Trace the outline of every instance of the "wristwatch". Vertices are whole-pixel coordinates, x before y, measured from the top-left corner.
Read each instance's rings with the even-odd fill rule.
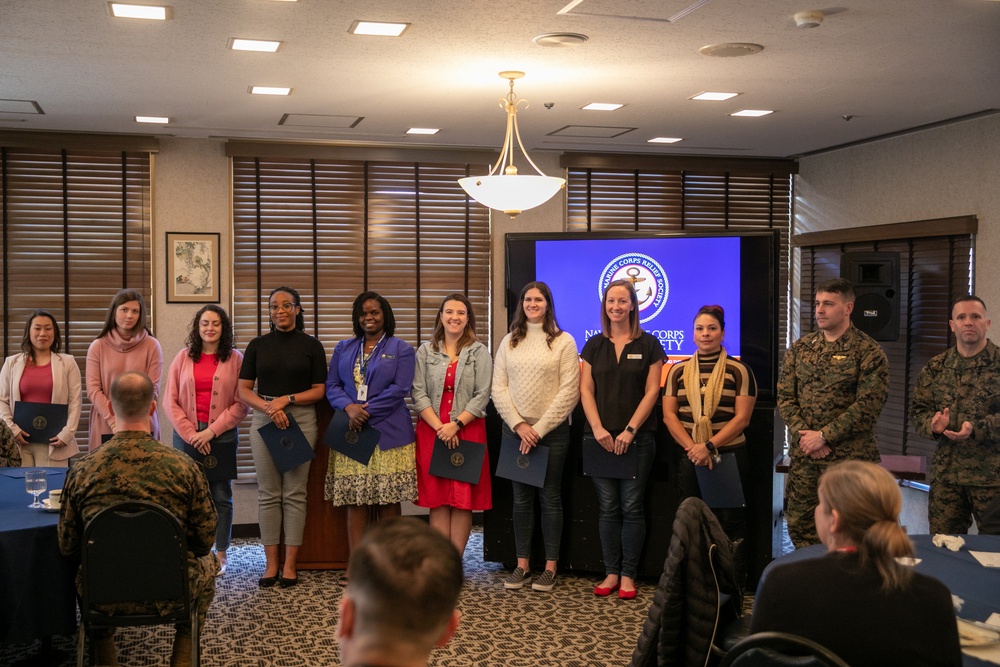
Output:
[[[457,417],[455,417],[452,421],[460,428],[464,428],[465,424]]]
[[[711,440],[708,440],[705,445],[710,454],[713,463],[717,464],[721,462],[721,456],[718,452],[717,448]]]
[[[625,429],[626,431],[627,432],[634,435],[636,431],[631,425],[627,425]]]
[[[292,405],[296,404],[296,399],[294,394],[291,394],[287,396],[290,405]]]

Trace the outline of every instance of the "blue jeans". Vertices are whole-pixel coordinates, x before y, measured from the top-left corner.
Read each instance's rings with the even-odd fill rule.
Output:
[[[233,515],[232,490],[231,479],[208,481],[209,488],[217,514],[218,520],[215,547],[217,551],[224,552],[229,548],[231,538]],[[212,443],[235,445],[238,439],[238,429],[232,429],[215,438]],[[173,437],[173,448],[183,451],[185,442],[175,430]],[[208,427],[207,423],[199,422],[197,428],[203,430]]]
[[[569,426],[564,422],[544,436],[537,445],[548,447],[549,453],[544,486],[540,489],[533,486],[513,481],[513,510],[512,514],[516,554],[516,558],[529,558],[534,524],[534,502],[537,491],[541,508],[541,526],[546,561],[557,561],[559,557],[563,524],[562,488],[562,474],[569,446]],[[521,439],[504,423],[502,438],[519,444]]]
[[[635,578],[645,537],[646,523],[644,512],[644,502],[648,478],[655,458],[655,440],[653,431],[638,431],[630,447],[637,447],[637,479],[624,479],[592,477],[599,503],[599,529],[606,574]],[[583,437],[593,439],[591,434]]]

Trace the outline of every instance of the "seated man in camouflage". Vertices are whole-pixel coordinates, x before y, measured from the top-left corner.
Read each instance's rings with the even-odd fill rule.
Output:
[[[369,530],[351,555],[348,570],[349,584],[342,598],[336,635],[340,646],[340,664],[346,667],[378,666],[383,667],[410,667],[426,665],[432,649],[447,643],[458,625],[459,615],[456,606],[463,581],[462,560],[449,540],[420,520],[409,518],[396,518],[376,525]]]
[[[116,432],[113,439],[72,466],[66,476],[58,533],[60,550],[64,555],[79,558],[83,533],[88,523],[104,508],[126,501],[152,501],[168,509],[186,529],[191,595],[197,599],[200,621],[202,625],[214,592],[214,577],[218,569],[218,562],[210,550],[215,538],[217,517],[206,480],[195,462],[185,454],[159,443],[149,436],[150,416],[156,408],[151,380],[142,373],[128,372],[117,378],[111,385],[110,396],[116,421]],[[171,665],[189,665],[191,653],[191,627],[186,624],[177,624]],[[117,665],[113,631],[95,640],[98,662],[103,665]],[[141,610],[130,608],[120,610],[124,613]]]
[[[0,420],[0,467],[21,467],[21,461],[19,449],[13,434],[4,421]]]

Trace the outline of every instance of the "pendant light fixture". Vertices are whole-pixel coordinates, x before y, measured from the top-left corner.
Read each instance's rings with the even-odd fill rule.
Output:
[[[473,176],[459,179],[459,183],[472,198],[490,208],[502,211],[513,218],[522,211],[536,207],[551,199],[565,184],[565,179],[545,175],[529,157],[520,138],[516,114],[519,103],[527,106],[527,100],[517,98],[514,92],[514,81],[525,76],[523,71],[502,71],[499,76],[509,81],[509,93],[498,102],[507,115],[506,134],[500,156],[487,176]],[[538,175],[520,175],[514,163],[514,140],[521,152]]]

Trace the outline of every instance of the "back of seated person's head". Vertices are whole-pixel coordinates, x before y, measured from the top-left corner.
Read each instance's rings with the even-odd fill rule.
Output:
[[[896,588],[905,585],[911,572],[896,562],[895,558],[912,556],[913,546],[899,520],[902,498],[895,478],[878,464],[860,461],[848,461],[831,466],[821,477],[818,491],[821,502],[836,518],[836,546],[856,546],[862,563],[873,563],[882,577],[884,588]]]
[[[355,638],[362,636],[388,643],[401,643],[428,653],[436,645],[444,645],[457,623],[456,606],[463,581],[461,557],[450,541],[422,521],[412,518],[398,518],[376,524],[369,530],[351,555],[348,570],[349,583],[344,595],[353,607],[353,631]]]
[[[154,397],[154,387],[149,377],[140,372],[130,371],[119,376],[112,382],[110,390],[110,397],[114,413],[118,422],[148,418]]]

